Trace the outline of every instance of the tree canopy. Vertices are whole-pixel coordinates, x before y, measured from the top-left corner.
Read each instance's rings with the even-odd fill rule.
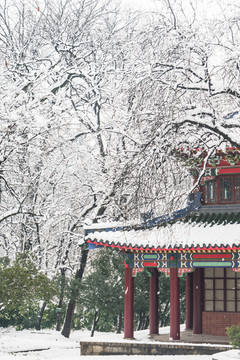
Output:
[[[28,254],[19,254],[12,266],[3,265],[0,269],[0,296],[1,300],[0,309],[0,322],[1,326],[17,325],[19,328],[28,327],[32,327],[36,326],[39,306],[40,301],[49,301],[55,293],[55,284],[43,274],[39,272]]]

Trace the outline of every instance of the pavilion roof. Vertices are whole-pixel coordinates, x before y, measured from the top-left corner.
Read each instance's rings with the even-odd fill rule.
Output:
[[[93,224],[93,226],[85,228],[85,242],[92,248],[99,246],[106,246],[133,251],[221,251],[240,250],[240,205],[219,207],[217,206],[201,206],[199,196],[195,196],[195,200],[189,203],[187,207],[168,216],[166,215],[159,217],[140,225],[129,224],[125,225],[113,224]]]
[[[144,230],[134,230],[102,231],[95,231],[92,233],[87,235],[86,240],[87,243],[97,246],[106,246],[115,247],[121,249],[137,251],[191,251],[195,250],[202,251],[219,251],[240,250],[240,223],[216,224],[194,223],[186,223],[179,221],[175,223]]]

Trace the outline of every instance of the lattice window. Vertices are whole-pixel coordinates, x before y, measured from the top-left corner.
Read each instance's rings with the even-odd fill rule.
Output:
[[[227,312],[240,312],[240,273],[235,272],[230,268],[205,268],[204,271],[204,285],[205,289],[204,304],[204,311]]]
[[[223,177],[221,178],[220,179],[220,195],[221,201],[222,203],[226,202],[229,203],[233,202],[233,177]]]
[[[218,176],[215,180],[209,181],[205,184],[203,188],[204,202],[206,204],[229,204],[240,203],[240,176],[232,175],[230,176]]]
[[[216,193],[216,181],[210,181],[206,183],[205,188],[205,202],[208,203],[216,203],[216,198],[217,200]]]
[[[236,179],[235,186],[236,198],[236,202],[240,202],[240,176],[237,176]]]

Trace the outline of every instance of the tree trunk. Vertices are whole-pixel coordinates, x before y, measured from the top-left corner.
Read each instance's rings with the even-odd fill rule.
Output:
[[[96,310],[94,316],[93,322],[91,330],[91,337],[95,336],[94,335],[94,331],[95,333],[96,326],[100,318],[100,311],[98,310]]]
[[[143,329],[144,330],[148,328],[149,326],[149,315],[146,315],[145,318]]]
[[[62,303],[63,303],[62,299],[59,299],[59,301],[57,309],[57,320],[56,327],[56,331],[60,331],[61,329],[61,317]]]
[[[122,319],[123,321],[122,316],[123,315],[121,311],[117,318],[116,333],[119,334],[121,333],[122,327]]]
[[[69,338],[72,326],[72,324],[76,302],[77,298],[79,294],[79,289],[78,289],[72,293],[72,297],[68,304],[65,320],[64,325],[62,331],[62,335],[68,338]],[[75,279],[77,279],[81,280],[83,275],[86,264],[88,253],[88,249],[83,249],[81,254],[80,269],[76,272]]]
[[[47,302],[43,301],[38,315],[38,322],[35,329],[38,330],[40,330],[41,326],[42,319],[46,305],[46,303]]]
[[[71,299],[68,304],[65,320],[63,328],[61,334],[62,332],[62,335],[68,338],[69,338],[72,326],[73,319],[75,307],[76,305],[76,301],[75,299]]]
[[[164,310],[161,312],[160,327],[163,327],[167,325],[169,318],[168,311],[169,313],[169,302],[168,300],[165,304]]]
[[[137,331],[142,330],[142,328],[143,320],[144,316],[142,312],[139,313],[139,318],[137,327]]]
[[[64,293],[66,280],[65,275],[65,269],[61,269],[61,277],[60,292],[59,301],[57,311],[57,318],[56,331],[60,331],[61,329],[61,313],[63,302]]]

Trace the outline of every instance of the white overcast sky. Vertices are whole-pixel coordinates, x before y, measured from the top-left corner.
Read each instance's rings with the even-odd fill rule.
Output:
[[[192,10],[192,6],[196,9],[200,17],[209,18],[219,18],[225,15],[227,11],[228,13],[232,10],[236,15],[236,5],[238,5],[238,10],[240,13],[240,0],[181,0],[122,0],[126,7],[129,7],[133,9],[138,9],[148,11],[161,10],[163,3],[167,4],[169,1],[172,7],[175,8],[177,3],[181,3],[184,10],[191,15]]]

